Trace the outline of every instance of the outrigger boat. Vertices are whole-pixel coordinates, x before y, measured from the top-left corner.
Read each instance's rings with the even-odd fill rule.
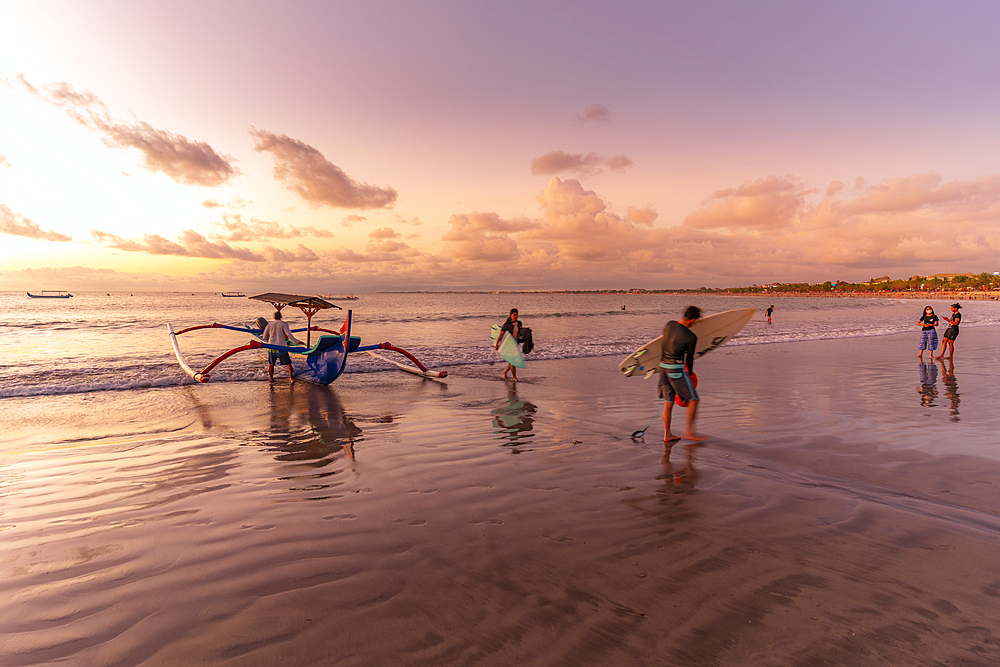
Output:
[[[235,326],[218,324],[198,325],[175,332],[171,323],[167,326],[175,354],[183,371],[197,382],[208,382],[215,367],[230,356],[246,350],[261,349],[288,352],[296,378],[323,385],[329,385],[343,373],[349,354],[363,352],[393,364],[402,370],[429,378],[445,378],[447,371],[430,371],[410,353],[387,342],[362,347],[360,337],[352,336],[352,311],[348,310],[344,322],[339,331],[312,326],[311,317],[321,310],[334,308],[342,310],[342,308],[319,297],[276,293],[267,293],[247,298],[269,303],[278,311],[287,306],[298,307],[307,317],[307,327],[298,329],[292,329],[292,333],[306,332],[306,346],[285,346],[266,343],[261,337],[268,320],[262,316],[250,324]],[[194,330],[216,328],[251,334],[252,340],[221,355],[201,371],[194,370],[184,360],[177,341],[178,336]],[[387,350],[400,353],[414,363],[415,368],[378,355],[374,350]],[[315,345],[310,342],[313,331],[321,333]]]
[[[72,298],[73,295],[64,291],[41,291],[34,294],[30,292],[26,292],[30,298]]]

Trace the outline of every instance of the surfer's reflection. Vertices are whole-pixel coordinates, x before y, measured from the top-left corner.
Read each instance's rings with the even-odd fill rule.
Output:
[[[288,386],[272,387],[269,443],[283,452],[276,457],[278,461],[310,461],[317,467],[325,466],[342,451],[348,458],[354,460],[354,445],[363,431],[348,418],[334,388],[301,382]]]
[[[502,438],[510,441],[502,446],[514,447],[511,453],[520,453],[516,447],[526,439],[533,437],[533,415],[537,410],[537,406],[530,402],[520,398],[514,385],[509,385],[507,397],[500,406],[491,411],[493,425]]]
[[[959,407],[960,399],[956,377],[954,371],[953,361],[941,359],[942,377],[944,388],[944,394],[950,401],[949,420],[955,422],[959,421]]]
[[[695,451],[704,445],[694,442],[682,446],[686,458],[682,467],[676,467],[671,459],[672,451],[676,443],[664,443],[664,453],[661,459],[662,471],[656,478],[662,481],[665,487],[659,491],[673,493],[681,491],[688,491],[693,489],[698,478],[698,474],[694,467]]]
[[[927,407],[931,407],[935,406],[935,400],[938,394],[937,386],[936,386],[938,370],[936,365],[932,362],[926,363],[918,363],[920,388],[919,386],[916,391],[921,395],[920,401],[922,406]]]

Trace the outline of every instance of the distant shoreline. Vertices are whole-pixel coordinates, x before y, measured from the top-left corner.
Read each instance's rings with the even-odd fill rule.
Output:
[[[989,300],[1000,301],[1000,291],[957,291],[951,290],[928,292],[911,291],[899,292],[838,292],[833,290],[821,292],[763,292],[759,293],[737,292],[712,292],[713,295],[736,296],[785,297],[857,298],[898,299],[949,300],[959,301],[968,300]],[[690,292],[676,294],[691,294]]]

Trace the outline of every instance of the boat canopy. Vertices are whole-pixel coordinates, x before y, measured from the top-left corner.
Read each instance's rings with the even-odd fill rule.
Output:
[[[307,345],[311,344],[311,317],[320,310],[332,308],[342,309],[342,308],[319,297],[277,293],[266,293],[250,297],[250,299],[263,301],[271,304],[279,313],[282,308],[289,305],[297,307],[304,313],[307,319]]]
[[[310,317],[320,310],[331,308],[343,309],[342,308],[319,297],[279,293],[267,293],[248,297],[248,298],[269,303],[274,306],[276,310],[280,311],[284,306],[291,305],[299,308]]]

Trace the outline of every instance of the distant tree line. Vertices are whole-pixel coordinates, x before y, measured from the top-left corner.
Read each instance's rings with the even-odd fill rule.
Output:
[[[843,281],[828,281],[816,284],[804,283],[786,283],[767,285],[757,285],[719,289],[702,288],[688,291],[707,292],[758,293],[779,293],[860,292],[868,293],[875,292],[977,290],[987,290],[1000,289],[1000,277],[988,272],[984,272],[971,276],[960,275],[947,279],[938,277],[914,276],[907,279],[888,280],[883,282],[851,283]]]

